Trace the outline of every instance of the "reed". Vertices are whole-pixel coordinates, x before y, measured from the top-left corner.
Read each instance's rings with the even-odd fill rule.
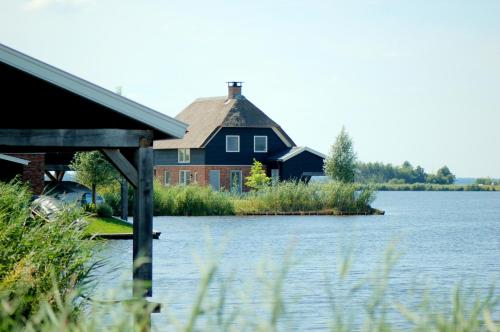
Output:
[[[19,322],[24,322],[37,313],[44,304],[54,305],[56,301],[56,294],[52,292],[55,286],[58,290],[60,296],[64,297],[75,291],[91,281],[90,274],[93,267],[91,262],[93,243],[85,239],[84,226],[80,220],[80,211],[72,209],[63,210],[53,219],[44,218],[42,214],[32,214],[31,195],[29,188],[25,185],[15,181],[8,184],[0,183],[0,331],[7,331]]]
[[[237,202],[238,212],[241,213],[263,212],[268,213],[281,213],[301,211],[307,212],[312,211],[320,211],[331,210],[337,213],[366,213],[371,211],[370,205],[375,198],[373,190],[368,188],[358,191],[355,185],[338,183],[334,182],[319,184],[306,184],[301,182],[297,183],[288,181],[290,182],[281,182],[273,186],[267,187],[255,192],[252,192]]]
[[[307,184],[301,182],[289,181],[281,182],[273,186],[266,186],[259,190],[241,194],[235,194],[213,191],[210,187],[197,185],[181,186],[164,186],[155,180],[154,186],[153,205],[153,215],[194,216],[227,215],[242,214],[283,213],[321,211],[330,211],[334,214],[351,213],[370,213],[371,209],[370,205],[375,198],[373,190],[369,187],[359,190],[355,185],[332,182],[327,183]],[[115,215],[119,215],[120,207],[120,197],[118,188],[107,187],[100,192],[108,204],[113,208]],[[133,192],[129,191],[129,213],[132,213],[133,199]]]

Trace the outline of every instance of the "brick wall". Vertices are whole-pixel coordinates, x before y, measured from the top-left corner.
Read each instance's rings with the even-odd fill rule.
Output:
[[[234,170],[238,170],[242,171],[243,191],[247,191],[250,189],[244,185],[245,181],[245,177],[249,175],[251,167],[250,165],[246,166],[225,166],[207,165],[193,166],[189,165],[181,166],[155,166],[156,177],[163,185],[165,180],[164,177],[165,171],[170,171],[171,177],[171,184],[174,185],[179,183],[179,171],[184,170],[191,171],[191,178],[193,183],[196,172],[197,183],[201,185],[209,185],[209,170],[220,170],[220,186],[226,190],[230,189],[230,171]]]
[[[42,193],[44,188],[44,181],[45,159],[45,153],[39,153],[29,154],[27,153],[23,154],[19,153],[20,154],[8,154],[15,157],[23,159],[30,161],[29,165],[23,166],[22,180],[29,183],[32,189],[34,195],[38,195]]]

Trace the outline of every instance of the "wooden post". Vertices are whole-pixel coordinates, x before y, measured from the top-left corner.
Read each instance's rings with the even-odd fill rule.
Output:
[[[133,241],[133,258],[134,262],[133,281],[133,293],[134,297],[141,297],[152,296],[152,232],[153,210],[153,150],[149,141],[143,139],[141,145],[135,152],[134,161],[138,176],[138,182],[134,192]]]
[[[122,177],[121,184],[121,219],[125,221],[129,220],[128,219],[128,183],[126,179]]]

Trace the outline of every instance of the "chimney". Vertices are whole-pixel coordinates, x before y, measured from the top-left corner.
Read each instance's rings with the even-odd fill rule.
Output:
[[[237,99],[241,97],[243,95],[241,94],[242,88],[242,83],[244,82],[231,81],[230,82],[226,82],[228,85],[228,99]]]

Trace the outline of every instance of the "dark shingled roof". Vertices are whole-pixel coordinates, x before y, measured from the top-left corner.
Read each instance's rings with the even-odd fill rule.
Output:
[[[239,96],[234,99],[228,99],[225,97],[198,98],[174,118],[188,124],[187,132],[183,139],[174,139],[154,141],[154,149],[200,148],[203,148],[206,143],[215,135],[220,128],[229,127],[272,128],[285,143],[289,147],[295,146],[295,144],[279,125],[271,119],[263,112],[243,96]]]

